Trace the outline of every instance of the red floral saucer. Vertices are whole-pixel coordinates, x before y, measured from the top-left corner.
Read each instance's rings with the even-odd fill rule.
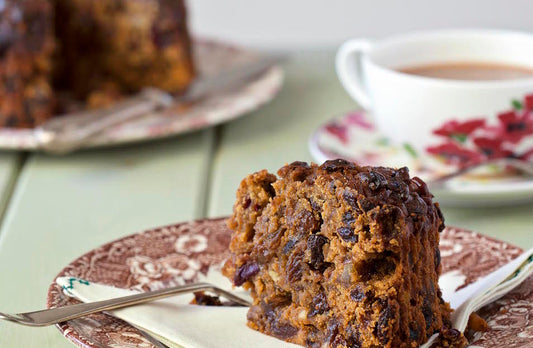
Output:
[[[123,288],[147,290],[197,281],[206,281],[215,283],[222,263],[228,256],[230,233],[224,218],[183,223],[157,228],[116,240],[89,252],[66,266],[58,275],[75,277]],[[440,246],[443,269],[443,278],[448,274],[454,274],[461,281],[453,284],[460,287],[468,285],[518,256],[522,251],[518,247],[460,228],[448,227],[442,232]],[[469,338],[473,347],[533,347],[533,277],[530,277],[513,291],[494,303],[483,308],[479,313],[489,323],[489,331],[479,332]],[[145,339],[138,330],[121,320],[101,313],[62,323],[57,326],[64,336],[79,347],[88,348],[113,347],[152,348],[152,344]],[[60,286],[53,282],[49,289],[47,307],[54,307],[77,303],[76,300],[64,295]],[[206,335],[212,327],[206,317]]]
[[[500,114],[495,122],[490,122],[485,119],[476,119],[463,122],[453,120],[446,123],[434,131],[442,141],[430,146],[422,154],[407,143],[401,145],[393,144],[377,130],[369,115],[363,111],[349,112],[322,125],[311,135],[309,142],[310,152],[316,161],[320,162],[335,158],[344,158],[365,165],[373,165],[397,167],[408,166],[412,174],[428,181],[478,163],[488,160],[503,158],[517,158],[528,161],[533,161],[533,112],[524,106],[531,104],[533,109],[533,98],[526,99],[529,103],[514,102],[517,109]],[[450,180],[441,187],[432,189],[440,202],[445,204],[470,206],[514,204],[533,200],[533,178],[524,176],[509,168],[493,165],[487,165],[460,177]]]

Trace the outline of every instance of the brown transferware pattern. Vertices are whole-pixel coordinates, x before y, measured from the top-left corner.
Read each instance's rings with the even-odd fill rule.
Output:
[[[200,274],[206,275],[210,269],[219,269],[228,254],[230,231],[226,226],[225,217],[177,224],[153,229],[111,242],[82,256],[68,265],[57,276],[72,276],[119,287],[146,290],[195,281]],[[496,302],[482,309],[480,313],[487,321],[490,327],[489,331],[475,334],[470,344],[480,347],[495,347],[504,346],[508,348],[533,347],[533,278],[529,278],[515,290]],[[521,248],[464,229],[448,227],[441,234],[441,249],[443,273],[457,269],[466,276],[465,286],[521,254]],[[148,348],[153,347],[136,329],[123,321],[104,314],[97,314],[58,325],[59,330],[77,346],[85,348],[117,347]],[[55,283],[49,287],[47,306],[51,308],[78,302],[65,296]]]

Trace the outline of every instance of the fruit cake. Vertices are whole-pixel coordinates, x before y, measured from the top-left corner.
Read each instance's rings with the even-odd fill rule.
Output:
[[[31,126],[36,123],[40,123],[52,115],[54,104],[54,96],[50,82],[52,70],[52,56],[54,48],[53,23],[53,8],[49,0],[27,0],[23,1],[11,0],[2,0],[0,4],[0,126],[13,127]]]
[[[182,93],[194,78],[195,73],[186,19],[184,0],[2,0],[0,4],[0,127],[31,127],[39,124],[54,114],[64,112],[64,92],[86,107],[101,107],[113,102],[126,94],[136,92],[145,87],[151,86],[175,93]]]
[[[461,346],[466,342],[461,334],[450,328],[450,306],[443,301],[438,284],[440,270],[439,233],[444,227],[443,216],[424,182],[416,177],[410,178],[407,168],[362,167],[343,160],[332,160],[320,165],[295,162],[280,169],[278,177],[264,170],[246,177],[240,184],[233,214],[227,224],[233,232],[230,248],[232,255],[223,266],[223,272],[234,284],[250,290],[254,301],[247,315],[249,327],[293,343],[311,347],[416,347],[441,330],[451,346]]]
[[[57,84],[63,88],[73,91],[78,98],[98,99],[92,97],[94,93],[117,90],[124,93],[133,92],[147,86],[157,87],[171,92],[182,92],[194,78],[194,72],[191,51],[191,46],[186,23],[186,12],[183,0],[54,0],[56,13],[55,27],[58,40],[57,60],[58,66],[56,77]]]

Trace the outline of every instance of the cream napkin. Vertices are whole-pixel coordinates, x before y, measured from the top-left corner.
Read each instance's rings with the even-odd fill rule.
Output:
[[[223,347],[242,348],[255,347],[260,348],[299,347],[252,330],[246,326],[246,316],[247,308],[237,307],[207,307],[188,304],[193,295],[182,295],[145,304],[113,311],[113,315],[153,335],[171,347],[204,348],[214,348]],[[454,319],[454,327],[462,331],[466,326],[470,312],[506,294],[533,272],[533,248],[499,270],[460,290],[455,291],[465,281],[465,276],[457,271],[448,272],[440,277],[439,283],[445,300],[451,303],[453,309],[457,309]],[[96,301],[134,294],[135,291],[117,288],[70,277],[61,277],[56,279],[57,284],[63,287],[65,293],[84,302]],[[200,281],[206,281],[231,291],[231,283],[221,276],[212,274]],[[245,297],[249,295],[241,291],[235,294]],[[433,341],[431,340],[421,347],[427,347]]]

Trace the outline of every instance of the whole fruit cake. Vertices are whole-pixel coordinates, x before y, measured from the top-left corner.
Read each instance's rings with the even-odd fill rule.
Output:
[[[438,204],[432,202],[432,196],[424,182],[418,178],[410,178],[407,168],[361,167],[343,160],[333,160],[320,165],[295,162],[280,169],[277,177],[264,170],[246,177],[240,184],[233,215],[227,224],[234,231],[230,247],[233,256],[224,264],[223,272],[236,285],[251,290],[253,304],[248,313],[248,324],[251,328],[290,342],[310,347],[417,347],[435,333],[442,332],[442,337],[452,338],[454,342],[442,342],[442,346],[461,346],[465,344],[464,336],[450,328],[450,306],[443,301],[438,284],[440,270],[439,233],[445,226]]]
[[[62,110],[60,91],[68,91],[72,97],[89,107],[99,107],[107,105],[125,94],[138,91],[144,87],[152,86],[176,93],[183,92],[195,76],[191,52],[191,44],[187,29],[186,12],[183,0],[2,0],[0,4],[0,127],[33,127]]]

